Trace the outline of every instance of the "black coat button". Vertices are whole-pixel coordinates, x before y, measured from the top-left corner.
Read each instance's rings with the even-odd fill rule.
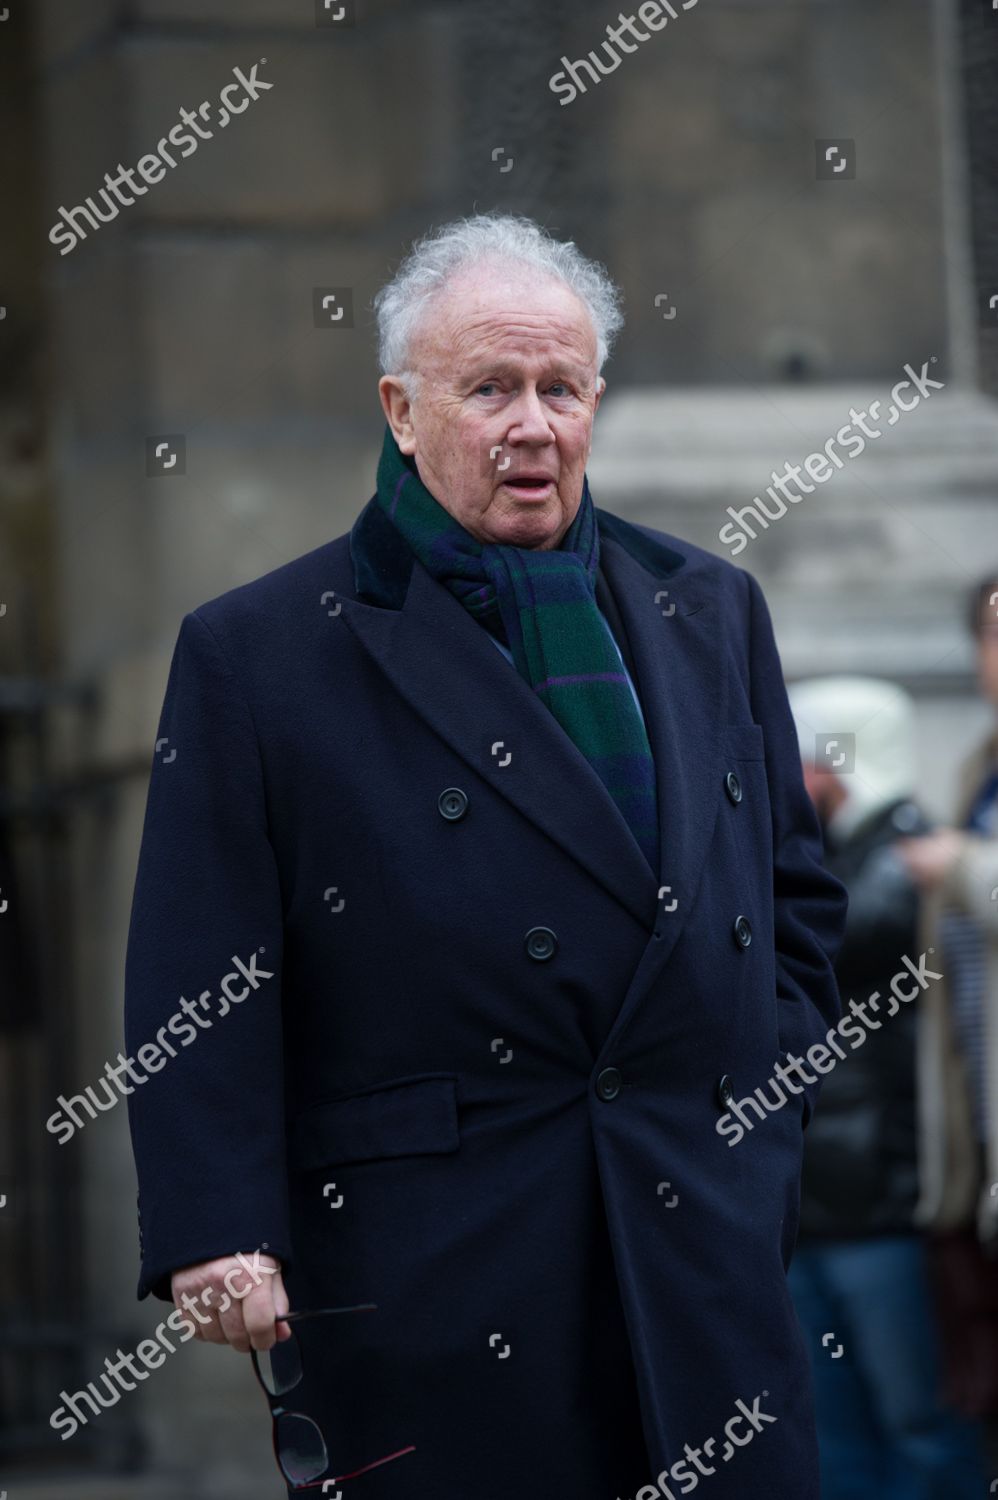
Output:
[[[607,1067],[600,1072],[597,1078],[595,1087],[598,1097],[604,1101],[613,1100],[620,1092],[622,1080],[619,1070],[614,1067]]]
[[[735,806],[741,802],[743,794],[740,781],[735,772],[729,771],[726,776],[725,781],[725,789],[729,799]]]
[[[463,817],[468,807],[468,797],[462,789],[455,787],[451,787],[444,790],[438,798],[438,807],[441,814],[445,819],[453,821]]]
[[[526,948],[529,955],[539,961],[550,959],[555,953],[557,946],[557,937],[551,928],[539,926],[529,930],[525,937]]]
[[[717,1088],[717,1097],[722,1106],[726,1107],[730,1103],[734,1096],[734,1088],[732,1079],[730,1075],[724,1073],[718,1081]]]
[[[739,915],[736,919],[733,928],[733,935],[738,946],[743,949],[747,949],[752,940],[752,931],[750,923],[745,916]]]

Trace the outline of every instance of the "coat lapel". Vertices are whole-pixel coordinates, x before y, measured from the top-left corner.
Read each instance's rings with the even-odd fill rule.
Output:
[[[662,936],[653,953],[658,964],[666,961],[692,908],[723,790],[722,741],[726,685],[715,575],[607,513],[601,512],[601,566],[611,590],[630,645],[656,771],[661,865],[656,890],[656,924]]]
[[[716,627],[710,589],[702,581],[692,590],[679,585],[686,559],[600,510],[601,567],[626,631],[656,768],[662,856],[656,879],[623,816],[582,753],[457,599],[414,558],[400,610],[379,607],[342,597],[340,616],[401,695],[471,768],[574,859],[649,930],[658,916],[660,886],[669,885],[662,904],[677,900],[663,932],[671,949],[693,896],[718,801],[712,783],[716,751],[721,676],[716,659]],[[669,578],[669,598],[656,598]]]

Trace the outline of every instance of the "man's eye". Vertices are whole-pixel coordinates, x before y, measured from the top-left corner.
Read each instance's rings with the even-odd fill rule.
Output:
[[[559,388],[562,393],[568,394],[569,388],[567,384],[563,382],[556,382],[549,388],[552,394],[557,396]]]
[[[488,393],[495,390],[496,387],[494,382],[485,382],[477,388],[477,394]]]

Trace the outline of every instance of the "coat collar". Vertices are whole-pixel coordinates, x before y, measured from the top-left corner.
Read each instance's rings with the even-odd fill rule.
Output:
[[[356,576],[358,598],[342,598],[341,617],[395,688],[470,767],[572,857],[643,925],[654,927],[661,909],[670,914],[662,926],[662,959],[671,950],[691,906],[716,815],[722,778],[719,762],[725,674],[722,669],[716,576],[693,558],[597,507],[601,546],[601,587],[609,587],[627,638],[621,648],[632,660],[656,769],[662,864],[656,881],[623,816],[589,763],[457,599],[431,576],[405,545],[391,570],[396,608],[377,607],[363,601],[365,578]],[[385,546],[392,547],[394,529],[385,517]],[[358,519],[370,524],[373,499]]]

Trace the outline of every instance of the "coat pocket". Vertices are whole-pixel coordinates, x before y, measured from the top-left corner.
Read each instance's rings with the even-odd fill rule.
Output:
[[[330,1165],[418,1155],[456,1152],[459,1146],[456,1073],[415,1076],[374,1085],[360,1093],[330,1099],[300,1112],[291,1123],[289,1134],[289,1157],[292,1170],[307,1171]]]
[[[761,725],[753,722],[748,724],[726,725],[723,732],[723,742],[727,753],[732,759],[745,760],[765,760],[764,732]]]

